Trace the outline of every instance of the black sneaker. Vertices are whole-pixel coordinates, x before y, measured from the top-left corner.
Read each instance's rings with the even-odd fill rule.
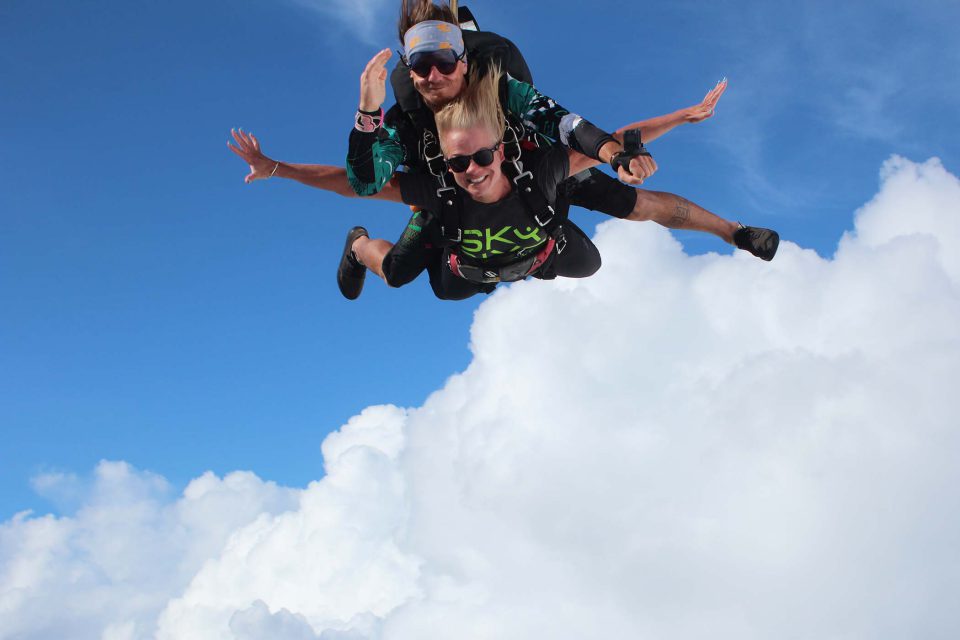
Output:
[[[748,251],[753,255],[766,261],[773,260],[779,245],[779,236],[777,232],[769,229],[741,225],[733,234],[734,244],[739,248]]]
[[[345,245],[337,271],[337,282],[342,295],[349,300],[357,299],[362,291],[367,268],[357,260],[352,251],[352,245],[358,237],[368,237],[368,233],[365,228],[358,226],[353,228],[348,232]]]

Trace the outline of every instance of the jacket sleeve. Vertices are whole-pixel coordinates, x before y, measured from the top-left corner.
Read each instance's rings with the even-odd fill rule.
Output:
[[[510,77],[508,83],[507,107],[509,112],[516,117],[520,118],[527,129],[560,143],[593,159],[599,160],[599,149],[614,138],[577,114],[572,113],[547,96],[543,95],[532,86]]]
[[[385,125],[373,133],[362,132],[354,128],[350,134],[346,167],[348,180],[355,193],[360,196],[369,196],[380,192],[398,167],[404,160],[404,151],[395,128]]]

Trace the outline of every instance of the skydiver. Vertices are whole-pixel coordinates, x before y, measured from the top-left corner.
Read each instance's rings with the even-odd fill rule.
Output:
[[[404,20],[417,23],[404,32],[408,43],[416,40],[416,44],[405,48],[405,59],[413,84],[423,99],[420,113],[394,106],[384,119],[378,109],[385,96],[386,61],[391,54],[385,49],[370,62],[363,78],[378,75],[379,94],[362,93],[358,122],[377,123],[371,131],[351,134],[351,155],[348,161],[353,189],[363,195],[377,192],[400,163],[423,171],[427,169],[418,153],[421,137],[431,122],[418,130],[417,125],[432,120],[433,110],[450,97],[461,94],[466,83],[467,66],[462,35],[456,25],[416,22],[417,17],[448,17],[449,9],[426,2],[415,2],[412,18],[406,1],[400,29],[405,30]],[[671,228],[687,228],[709,231],[765,259],[771,259],[776,249],[776,232],[740,226],[723,220],[680,197],[663,193],[633,190],[598,172],[572,183],[571,202],[630,219],[651,219]],[[394,287],[408,283],[442,254],[441,242],[430,241],[438,218],[429,212],[416,212],[397,246],[381,240],[370,240],[353,228],[338,271],[338,281],[346,297],[357,297],[364,271],[359,262],[380,266],[375,271]],[[505,102],[525,117],[525,124],[566,139],[571,146],[590,152],[595,159],[614,159],[619,143],[528,86],[511,79],[507,82]],[[236,136],[239,147],[233,149],[252,166],[248,181],[271,175],[296,179],[307,184],[344,193],[342,182],[325,182],[331,168],[277,163],[262,156],[254,137]],[[629,126],[639,127],[648,141],[685,122],[698,122],[710,117],[727,84],[723,81],[709,93],[700,105]],[[642,182],[657,167],[647,155],[634,155],[613,163],[624,181]],[[392,247],[384,261],[368,254],[375,248]],[[397,126],[382,126],[392,120]],[[626,127],[616,133],[620,139]]]

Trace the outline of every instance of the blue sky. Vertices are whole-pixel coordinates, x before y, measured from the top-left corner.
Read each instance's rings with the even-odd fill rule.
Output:
[[[394,3],[359,3],[371,16],[363,25],[323,3],[280,1],[128,3],[102,0],[68,4],[9,0],[0,6],[0,502],[2,520],[23,509],[70,510],[71,504],[46,502],[30,485],[31,477],[50,471],[86,475],[103,458],[158,472],[179,486],[206,470],[248,469],[283,484],[301,486],[322,475],[319,447],[324,435],[370,404],[415,405],[467,364],[470,321],[479,300],[456,304],[434,301],[424,281],[394,292],[373,281],[357,303],[342,300],[332,278],[346,229],[357,222],[390,239],[399,234],[406,212],[390,205],[349,201],[280,180],[244,186],[245,167],[225,146],[230,127],[241,126],[258,134],[268,154],[288,161],[341,163],[356,101],[358,75],[370,54],[394,43]],[[877,192],[879,166],[894,152],[920,162],[936,155],[952,173],[960,168],[957,22],[960,8],[955,2],[930,2],[673,3],[470,3],[483,26],[511,37],[524,50],[540,90],[606,128],[694,103],[722,76],[731,83],[714,120],[679,130],[650,147],[662,168],[649,187],[681,194],[724,216],[778,229],[785,238],[829,256],[857,209]],[[729,251],[712,237],[677,233],[689,252]],[[574,215],[589,228],[603,218],[585,211]]]

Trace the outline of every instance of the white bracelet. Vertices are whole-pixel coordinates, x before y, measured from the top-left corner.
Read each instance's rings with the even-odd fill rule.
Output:
[[[271,173],[268,177],[268,179],[274,177],[279,167],[280,162],[277,162]]]

